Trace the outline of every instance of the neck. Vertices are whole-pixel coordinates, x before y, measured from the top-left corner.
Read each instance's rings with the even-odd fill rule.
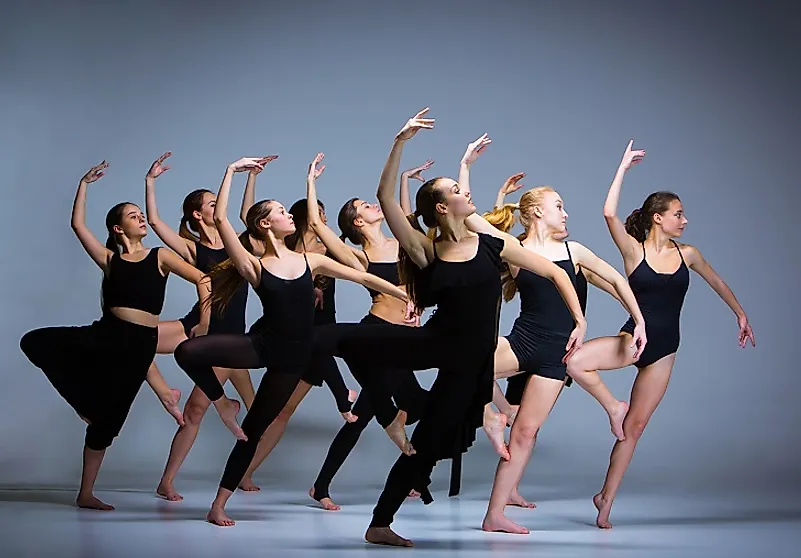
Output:
[[[527,236],[526,240],[532,244],[538,246],[544,246],[546,243],[554,241],[553,236],[553,232],[549,230],[537,220],[526,232]]]
[[[141,239],[132,240],[124,237],[120,240],[123,248],[123,253],[129,254],[145,249]]]
[[[372,225],[362,227],[361,232],[363,239],[363,245],[365,248],[370,247],[376,247],[381,246],[389,240],[385,236],[381,228],[381,223],[379,222]]]
[[[270,233],[265,241],[263,241],[264,247],[264,252],[263,257],[280,257],[285,253],[289,251],[286,246],[283,238],[277,238]]]
[[[210,227],[201,222],[199,225],[199,234],[201,242],[203,242],[212,246],[217,246],[222,244],[221,239],[219,232],[216,227]]]
[[[667,248],[672,248],[672,238],[663,232],[661,228],[655,226],[650,229],[645,241],[653,246],[657,252]]]
[[[444,220],[440,222],[441,235],[443,239],[457,242],[471,234],[467,227],[464,219],[455,219],[447,216]]]

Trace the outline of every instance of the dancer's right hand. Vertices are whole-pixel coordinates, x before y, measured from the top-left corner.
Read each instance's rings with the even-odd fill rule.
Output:
[[[469,144],[465,152],[460,164],[469,166],[476,161],[486,148],[492,141],[486,133],[474,141]]]
[[[162,174],[171,168],[169,165],[163,166],[161,165],[165,160],[171,156],[171,152],[166,152],[161,156],[157,160],[153,162],[146,176],[146,178],[154,179],[159,177]]]
[[[421,129],[433,129],[435,120],[433,119],[425,119],[421,117],[431,109],[425,108],[417,113],[416,115],[408,120],[401,130],[396,136],[396,139],[404,141],[410,139]]]
[[[251,157],[244,157],[230,164],[229,168],[235,172],[239,172],[247,170],[256,169],[263,170],[265,164],[272,160],[270,157],[253,158]]]
[[[507,178],[501,188],[499,193],[506,195],[510,194],[522,188],[524,184],[519,184],[519,181],[523,179],[527,175],[524,173],[517,173]]]
[[[88,184],[96,181],[100,178],[105,175],[104,169],[106,169],[109,165],[105,159],[100,164],[93,167],[82,177],[81,182]]]
[[[645,150],[633,150],[632,147],[634,139],[631,139],[627,146],[622,158],[620,165],[620,168],[626,171],[630,169],[633,166],[642,161],[645,156],[646,152]]]
[[[324,157],[324,153],[320,152],[315,156],[314,160],[310,163],[308,173],[308,179],[313,181],[320,177],[323,172],[325,168],[325,165],[320,165],[320,164]]]
[[[404,176],[409,179],[415,179],[425,183],[426,179],[420,174],[423,171],[428,170],[434,164],[434,160],[427,160],[424,164],[417,167],[412,168],[402,172],[401,174],[402,178]]]

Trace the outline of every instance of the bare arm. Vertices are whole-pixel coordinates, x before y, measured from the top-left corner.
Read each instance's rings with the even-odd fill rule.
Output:
[[[200,316],[200,323],[206,326],[204,332],[207,331],[211,316],[211,305],[206,302],[211,296],[211,282],[209,277],[174,253],[169,250],[161,249],[158,254],[160,267],[164,275],[170,273],[174,273],[189,282],[195,283],[199,300]]]
[[[427,180],[420,174],[423,170],[427,170],[434,164],[434,160],[428,160],[422,165],[402,172],[400,180],[400,191],[399,198],[400,204],[405,214],[410,216],[413,212],[409,187],[409,180],[413,178],[423,183]]]
[[[594,253],[584,246],[576,242],[570,242],[571,251],[575,262],[585,269],[595,274],[606,283],[612,287],[617,296],[616,297],[630,314],[636,324],[644,324],[644,319],[635,297],[626,279],[613,267],[605,261],[597,257]]]
[[[194,265],[196,258],[194,243],[182,237],[168,225],[160,219],[157,208],[155,189],[156,179],[171,167],[162,165],[167,158],[171,156],[171,152],[166,152],[152,164],[145,178],[146,210],[147,219],[149,224],[164,243],[178,254],[187,262]]]
[[[590,270],[582,267],[582,272],[588,282],[603,291],[607,293],[623,305],[623,302],[620,298],[613,285],[608,282]]]
[[[396,137],[380,178],[377,194],[378,199],[388,225],[393,234],[417,266],[425,268],[433,258],[433,244],[423,233],[415,229],[409,222],[399,203],[395,198],[395,187],[403,146],[406,140],[410,139],[420,129],[433,127],[433,119],[424,119],[420,118],[429,110],[424,109],[408,121]]]
[[[247,214],[249,210],[255,203],[255,190],[256,178],[263,168],[255,167],[250,169],[247,180],[245,189],[243,195],[242,203],[240,211],[240,219],[247,227]],[[278,155],[272,155],[264,158],[265,164],[270,162],[278,158]]]
[[[96,181],[105,174],[104,170],[109,166],[106,160],[89,170],[80,180],[74,201],[71,222],[72,228],[85,250],[92,259],[104,272],[108,272],[108,264],[113,252],[96,238],[86,225],[85,213],[86,191],[88,184]]]
[[[745,346],[747,340],[751,340],[752,346],[755,346],[755,341],[753,333],[746,314],[733,292],[713,268],[705,260],[699,250],[692,246],[688,245],[683,245],[683,252],[685,260],[690,268],[701,276],[730,308],[734,313],[737,318],[740,329],[740,335],[739,342],[741,346]]]
[[[499,209],[504,206],[505,196],[522,188],[523,184],[518,183],[525,177],[525,173],[518,173],[507,178],[499,190],[495,202],[494,209]]]
[[[306,255],[313,273],[354,282],[366,287],[394,297],[408,303],[408,296],[405,290],[392,284],[387,281],[369,273],[346,266],[324,255],[312,253],[307,253]]]
[[[350,247],[346,244],[324,223],[320,217],[316,192],[316,180],[323,172],[325,165],[318,167],[325,154],[319,152],[309,167],[307,178],[307,216],[308,222],[316,234],[337,261],[355,269],[362,271],[366,270],[367,262],[361,251]]]
[[[638,248],[639,242],[626,232],[623,221],[617,215],[620,193],[624,176],[627,170],[641,161],[645,154],[645,150],[632,150],[633,140],[630,140],[613,180],[610,186],[603,210],[607,226],[615,243],[624,259],[631,258]]]
[[[237,270],[251,285],[257,285],[261,277],[261,268],[259,259],[245,249],[227,217],[227,207],[229,199],[231,183],[234,173],[246,170],[255,166],[262,166],[261,159],[243,158],[228,166],[220,187],[214,213],[214,220],[226,250]]]

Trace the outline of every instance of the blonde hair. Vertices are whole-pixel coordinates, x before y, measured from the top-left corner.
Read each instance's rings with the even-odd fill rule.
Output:
[[[522,242],[527,236],[533,221],[534,208],[542,205],[546,193],[555,191],[552,187],[544,185],[533,188],[524,193],[517,204],[508,204],[484,214],[483,217],[492,225],[499,230],[506,232],[512,229],[515,223],[514,211],[516,210],[520,213],[519,220],[525,231],[516,237]],[[507,266],[502,275],[504,300],[508,302],[513,299],[517,291],[517,286]]]

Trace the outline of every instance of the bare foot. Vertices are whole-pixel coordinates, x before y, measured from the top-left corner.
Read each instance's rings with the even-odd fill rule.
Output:
[[[529,530],[513,522],[501,514],[497,516],[485,516],[482,525],[482,530],[488,532],[501,532],[515,534],[529,534]]]
[[[596,521],[597,526],[602,529],[611,529],[612,525],[609,521],[609,514],[610,516],[612,502],[605,499],[600,492],[593,497],[593,503],[598,511],[598,515]]]
[[[185,422],[181,411],[178,405],[181,395],[181,391],[177,389],[170,389],[168,397],[160,397],[160,400],[165,409],[176,421],[179,426],[185,426]]]
[[[341,507],[333,502],[330,497],[325,497],[318,500],[315,496],[315,491],[313,487],[309,491],[309,496],[313,499],[321,504],[323,509],[327,511],[340,511]]]
[[[412,541],[399,536],[389,527],[369,527],[365,534],[365,541],[373,544],[406,547],[413,547],[414,545]]]
[[[235,522],[226,514],[223,508],[218,508],[212,507],[212,509],[208,512],[207,517],[207,521],[212,524],[223,527],[234,526]]]
[[[484,413],[483,428],[496,452],[505,460],[510,460],[510,455],[509,450],[504,438],[505,428],[507,421],[506,417],[503,413],[494,414]]]
[[[629,409],[629,404],[623,401],[619,401],[614,412],[609,415],[611,428],[614,435],[621,441],[625,440],[625,435],[623,427],[624,421]]]
[[[398,414],[391,424],[385,428],[385,431],[390,438],[401,450],[405,455],[412,455],[416,453],[408,439],[405,428],[407,417],[406,411],[399,410]]]
[[[354,415],[352,411],[348,411],[341,414],[345,421],[351,423],[358,421],[358,416]],[[359,394],[354,390],[348,390],[348,400],[352,405],[356,400]]]
[[[157,495],[162,498],[168,501],[177,502],[182,501],[183,497],[177,492],[171,482],[162,481],[159,485],[156,490]]]
[[[421,493],[413,489],[409,492],[409,493],[407,497],[409,498],[416,499],[421,497]]]
[[[528,509],[532,509],[536,508],[536,504],[532,502],[529,502],[520,495],[517,487],[515,487],[510,495],[507,505],[519,507]]]
[[[114,506],[105,503],[90,494],[86,496],[79,495],[76,500],[76,504],[79,508],[106,511],[111,511],[115,509]]]
[[[214,404],[223,422],[235,436],[239,440],[247,441],[247,437],[237,422],[236,417],[240,409],[240,405],[239,401],[231,399],[225,396],[219,401],[215,401]]]
[[[247,492],[255,492],[260,491],[260,487],[253,482],[252,478],[248,477],[244,477],[237,487],[240,489]]]

